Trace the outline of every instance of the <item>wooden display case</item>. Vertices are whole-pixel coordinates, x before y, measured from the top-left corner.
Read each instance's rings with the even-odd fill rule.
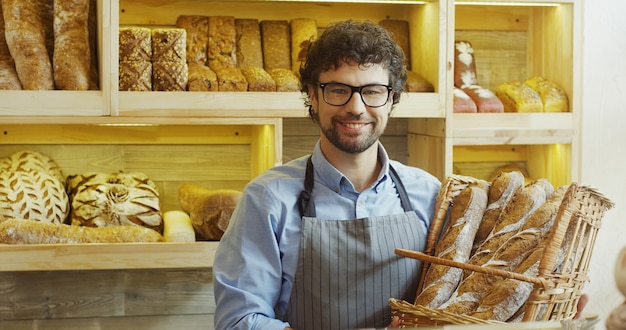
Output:
[[[95,170],[141,170],[156,180],[163,194],[162,210],[177,209],[176,191],[181,182],[196,182],[209,187],[239,188],[263,170],[283,162],[283,149],[289,149],[291,159],[306,150],[301,146],[317,139],[315,132],[303,138],[301,130],[282,126],[303,124],[306,114],[300,93],[213,92],[118,92],[118,27],[132,24],[151,27],[173,26],[179,14],[228,15],[244,18],[270,19],[315,18],[321,31],[330,22],[351,18],[378,21],[389,18],[409,21],[411,46],[411,70],[420,73],[434,85],[435,93],[407,93],[394,110],[389,144],[402,139],[406,142],[388,147],[396,157],[423,168],[442,179],[453,172],[455,165],[464,164],[463,172],[487,175],[492,164],[523,163],[534,176],[550,178],[556,185],[579,179],[580,141],[581,30],[582,0],[516,0],[517,6],[496,6],[504,2],[488,0],[479,5],[450,0],[402,1],[318,1],[98,0],[100,89],[96,91],[0,91],[0,157],[27,148],[50,154],[67,174]],[[162,329],[175,327],[212,328],[213,300],[211,269],[216,242],[181,244],[101,245],[85,246],[0,246],[6,257],[0,272],[0,286],[5,288],[0,304],[7,306],[0,314],[0,327],[30,329],[35,327],[96,329],[116,327]],[[479,77],[489,89],[508,79],[540,74],[561,84],[569,96],[570,113],[499,114],[453,114],[452,95],[454,39],[470,38],[475,46]]]

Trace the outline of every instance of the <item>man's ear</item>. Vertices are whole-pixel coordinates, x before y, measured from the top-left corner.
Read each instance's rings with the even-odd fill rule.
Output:
[[[309,84],[308,83],[307,88],[309,99],[313,107],[313,108],[317,108],[318,97],[317,96],[317,90],[316,86]]]

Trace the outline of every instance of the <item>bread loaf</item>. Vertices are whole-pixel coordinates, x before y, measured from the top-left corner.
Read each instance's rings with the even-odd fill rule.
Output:
[[[566,94],[560,86],[553,82],[542,77],[536,76],[526,80],[525,84],[532,88],[533,90],[537,91],[543,103],[543,112],[567,112],[569,109],[568,99]]]
[[[379,25],[385,28],[389,33],[392,39],[400,46],[404,53],[406,61],[406,65],[409,70],[411,69],[411,65],[410,36],[410,32],[409,25],[408,21],[404,20],[390,19],[384,19],[379,22]]]
[[[295,73],[289,69],[279,68],[275,68],[268,72],[274,81],[276,85],[276,91],[281,92],[295,92],[299,91],[299,80]]]
[[[91,243],[124,243],[147,242],[160,242],[164,241],[163,236],[157,232],[148,228],[136,226],[117,226],[98,228],[60,224],[56,224],[34,221],[19,219],[11,219],[0,223],[0,242],[6,244],[68,244]]]
[[[161,233],[163,229],[162,216],[159,203],[159,194],[155,183],[142,173],[104,173],[95,172],[68,176],[67,181],[67,189],[71,202],[71,211],[70,216],[72,224],[93,227],[100,227],[126,225],[134,225],[147,227]]]
[[[543,104],[538,93],[527,85],[519,81],[509,81],[499,85],[496,90],[496,95],[503,103],[505,112],[543,112]]]
[[[234,67],[230,68],[225,67],[215,71],[218,79],[218,85],[219,91],[248,91],[248,85],[247,81],[245,77],[242,73],[240,69]]]
[[[455,41],[454,68],[454,85],[459,88],[463,88],[472,85],[476,85],[478,84],[477,80],[476,67],[474,59],[474,51],[470,42],[466,41]]]
[[[496,95],[491,91],[478,85],[471,85],[463,87],[463,91],[473,100],[477,107],[477,112],[482,113],[500,113],[504,112],[504,105]]]
[[[317,24],[315,20],[307,18],[297,18],[290,21],[291,45],[291,60],[292,70],[298,77],[301,65],[306,61],[306,57],[310,43],[317,39]]]
[[[463,90],[457,87],[453,87],[453,113],[477,113],[477,107],[475,103],[469,95]]]
[[[441,239],[436,245],[435,256],[442,258],[462,262],[467,262],[470,256],[472,243],[487,204],[488,183],[484,181],[479,181],[462,190],[459,195],[455,197],[450,212],[449,224]],[[462,269],[438,264],[432,264],[427,271],[422,292],[416,297],[415,304],[432,308],[436,308],[449,299],[461,279]]]
[[[421,75],[417,73],[412,71],[407,71],[408,75],[406,83],[406,88],[407,92],[434,92],[434,86],[427,80]]]
[[[152,91],[187,91],[188,75],[188,66],[186,62],[164,61],[163,62],[157,61],[152,63]]]
[[[152,91],[152,62],[148,61],[119,61],[119,91]]]
[[[22,89],[21,84],[17,75],[15,68],[15,64],[6,43],[3,13],[2,12],[2,4],[0,0],[0,90],[18,90]]]
[[[88,25],[89,40],[90,52],[90,89],[95,90],[99,89],[100,83],[100,79],[98,55],[98,19],[97,8],[98,0],[90,0],[89,8]]]
[[[57,89],[68,90],[88,90],[90,85],[91,53],[89,41],[88,19],[89,15],[89,4],[90,0],[68,0],[58,1],[54,1],[54,38],[53,69],[55,85]]]
[[[163,235],[166,242],[195,242],[195,233],[189,215],[183,211],[175,210],[168,211],[163,214],[164,228]]]
[[[207,16],[195,15],[181,15],[177,18],[176,27],[186,30],[186,60],[188,64],[198,64],[207,65],[207,52],[209,32],[208,33],[209,24]]]
[[[276,84],[272,78],[263,68],[257,67],[250,67],[241,70],[248,84],[248,91],[253,91],[276,92]]]
[[[186,30],[181,28],[155,28],[151,30],[152,58],[152,62],[163,62],[186,63]]]
[[[241,196],[241,191],[224,189],[216,190],[211,190],[192,184],[184,184],[179,189],[179,202],[182,210],[189,213],[193,227],[198,237],[204,240],[219,240],[228,226],[232,214]]]
[[[252,67],[256,67],[263,68],[263,55],[261,39],[261,35],[259,21],[256,19],[235,19],[236,37],[236,54],[237,66],[241,69]]]
[[[279,20],[265,20],[260,22],[262,42],[263,53],[264,69],[269,72],[274,69],[279,68],[292,70],[291,61],[291,48],[290,44],[291,36],[289,21]]]
[[[203,64],[194,63],[190,63],[188,66],[189,75],[188,73],[188,82],[187,87],[188,91],[218,91],[218,84],[217,77],[216,73],[207,66]]]
[[[474,253],[476,248],[482,244],[489,235],[509,201],[513,196],[517,190],[524,186],[524,177],[521,172],[515,171],[509,172],[502,172],[491,181],[488,197],[488,204],[483,216],[481,224],[476,234],[473,253]]]
[[[18,151],[11,154],[7,157],[0,160],[0,171],[5,172],[43,172],[49,174],[63,186],[65,182],[65,178],[58,164],[50,157],[39,152],[31,150],[25,150],[21,151]]]
[[[231,16],[209,16],[208,59],[208,66],[216,72],[223,68],[233,68],[237,67],[236,52],[236,37],[235,18]]]
[[[152,34],[150,29],[148,28],[132,26],[124,27],[125,26],[119,28],[119,62],[130,61],[152,61]]]
[[[51,0],[35,0],[31,1],[11,0],[2,0],[2,5],[5,24],[5,34],[7,45],[14,60],[17,73],[23,88],[27,90],[54,90],[54,83],[51,61],[46,46],[46,36],[42,20],[47,2],[52,3]]]

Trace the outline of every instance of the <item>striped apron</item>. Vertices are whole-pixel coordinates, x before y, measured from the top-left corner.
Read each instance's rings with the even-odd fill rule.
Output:
[[[393,168],[390,172],[405,212],[398,214],[352,220],[321,220],[315,218],[315,209],[313,201],[309,199],[313,185],[313,169],[309,159],[305,179],[305,189],[301,195],[302,231],[299,260],[289,305],[284,318],[295,330],[316,329],[350,329],[370,327],[387,327],[391,321],[391,313],[387,300],[392,297],[413,301],[422,262],[397,256],[394,252],[395,247],[423,251],[425,242],[424,226],[410,206],[410,202],[401,181]]]

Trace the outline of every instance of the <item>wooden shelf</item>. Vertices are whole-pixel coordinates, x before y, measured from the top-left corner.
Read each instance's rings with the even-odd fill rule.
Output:
[[[179,243],[169,242],[167,243],[129,243],[107,244],[52,244],[30,245],[0,245],[0,252],[3,257],[3,261],[0,265],[0,271],[50,271],[73,270],[102,270],[125,269],[158,269],[191,268],[209,268],[213,266],[214,255],[217,248],[218,242]]]

